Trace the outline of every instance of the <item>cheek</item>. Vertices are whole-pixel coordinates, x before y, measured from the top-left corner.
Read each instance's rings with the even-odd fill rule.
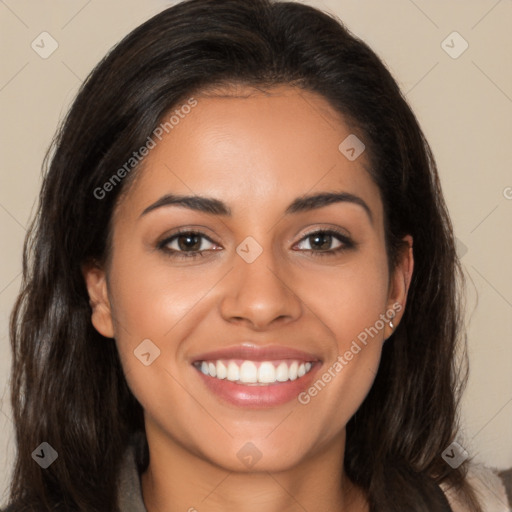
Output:
[[[173,268],[161,258],[134,257],[124,260],[120,258],[113,262],[110,280],[116,333],[121,338],[134,338],[131,342],[147,338],[162,339],[192,311],[218,279],[213,272],[206,272],[199,267],[185,269]]]
[[[188,329],[188,318],[201,311],[201,300],[206,292],[215,282],[212,276],[203,276],[190,279],[190,273],[170,268],[165,261],[154,261],[135,251],[119,251],[113,255],[109,282],[116,344],[127,381],[134,394],[145,408],[152,403],[167,402],[164,397],[180,392],[179,384],[173,379],[180,364],[181,348],[180,340],[187,336],[183,329]],[[131,253],[131,258],[122,258],[123,253]]]
[[[303,302],[308,305],[336,338],[339,351],[344,351],[345,347],[362,332],[375,325],[379,318],[386,310],[388,291],[388,271],[385,259],[375,257],[369,250],[366,254],[353,259],[347,263],[318,272],[313,277],[306,274],[297,275],[294,282],[298,283],[296,288],[301,290]],[[380,330],[382,330],[382,322],[379,322]]]
[[[317,417],[330,417],[332,421],[324,423],[324,434],[327,439],[344,426],[361,405],[372,384],[378,369],[384,337],[385,322],[380,317],[386,312],[388,285],[387,261],[370,256],[364,260],[359,258],[357,264],[341,266],[315,278],[314,285],[303,283],[302,290],[311,290],[303,295],[305,301],[335,339],[329,359],[324,364],[313,385],[298,400]]]
[[[197,306],[205,292],[208,279],[186,279],[183,272],[164,268],[162,262],[152,263],[149,258],[142,256],[138,259],[135,255],[130,258],[113,258],[110,279],[113,306],[116,344],[128,386],[143,408],[163,430],[167,430],[163,422],[180,410],[179,397],[183,398],[183,377],[180,373],[180,340],[187,334],[182,331],[187,327],[188,314],[192,311],[196,313],[200,310]],[[173,422],[173,433],[185,439],[189,436],[187,422]]]

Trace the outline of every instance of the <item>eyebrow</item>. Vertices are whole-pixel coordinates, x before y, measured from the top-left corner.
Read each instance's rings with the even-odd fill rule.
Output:
[[[217,199],[213,198],[195,195],[189,196],[170,194],[166,194],[150,205],[141,213],[141,217],[159,208],[173,205],[188,208],[197,211],[210,214],[226,216],[231,216],[231,209],[223,202]],[[332,193],[334,192],[324,192],[319,194],[301,196],[297,198],[289,205],[285,211],[285,215],[300,213],[315,210],[336,203],[350,203],[358,205],[364,209],[371,222],[373,222],[372,212],[366,202],[360,197],[350,193],[344,192]]]

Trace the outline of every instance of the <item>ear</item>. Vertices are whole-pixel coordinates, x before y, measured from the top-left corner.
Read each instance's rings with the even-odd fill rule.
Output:
[[[91,321],[97,331],[104,336],[110,338],[114,338],[114,332],[110,301],[108,295],[108,289],[105,271],[99,266],[93,262],[82,266],[82,271],[88,292],[92,311]]]
[[[394,329],[387,323],[385,337],[387,339],[396,329],[405,311],[407,296],[412,277],[414,265],[413,250],[413,241],[412,236],[408,235],[403,238],[404,246],[400,251],[399,257],[395,267],[390,277],[387,308],[386,314],[393,323]]]

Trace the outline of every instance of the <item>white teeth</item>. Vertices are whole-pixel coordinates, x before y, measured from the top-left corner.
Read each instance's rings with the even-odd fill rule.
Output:
[[[294,380],[296,380],[297,376],[298,368],[298,364],[295,360],[291,365],[289,369],[289,379],[293,381]]]
[[[284,382],[288,380],[289,375],[288,374],[288,367],[286,363],[282,361],[277,368],[276,375],[276,380],[280,382]]]
[[[258,370],[255,364],[251,361],[244,361],[240,367],[240,381],[244,383],[253,383],[257,382],[258,378]]]
[[[228,365],[227,372],[227,379],[231,381],[238,381],[240,377],[240,371],[238,366],[235,362],[231,361],[230,361]]]
[[[263,362],[260,366],[258,370],[258,382],[263,383],[272,383],[276,381],[276,369],[272,363],[268,362]]]
[[[201,372],[206,375],[220,379],[225,379],[243,384],[271,384],[277,382],[293,381],[303,376],[310,371],[313,366],[311,362],[302,362],[296,361],[282,362],[277,365],[270,361],[266,361],[259,363],[249,360],[243,361],[240,366],[234,360],[224,361],[218,360],[216,361],[202,361],[199,367]]]
[[[216,377],[219,379],[225,379],[227,376],[227,370],[226,366],[221,362],[223,361],[217,361],[216,368]]]

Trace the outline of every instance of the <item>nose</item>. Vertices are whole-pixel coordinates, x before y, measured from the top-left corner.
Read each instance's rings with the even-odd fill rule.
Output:
[[[234,323],[246,323],[254,330],[264,330],[274,325],[287,323],[297,320],[302,314],[303,306],[301,301],[294,291],[289,273],[285,272],[285,264],[272,254],[271,249],[264,249],[260,256],[254,261],[249,263],[237,255],[234,256],[234,267],[225,282],[225,291],[220,306],[221,315],[227,321]]]

